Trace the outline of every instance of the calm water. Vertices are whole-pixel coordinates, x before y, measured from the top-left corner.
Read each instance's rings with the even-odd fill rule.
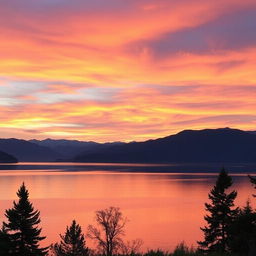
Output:
[[[18,165],[1,165],[0,170],[0,221],[4,220],[4,209],[12,207],[12,201],[16,199],[16,191],[24,180],[30,192],[30,197],[35,207],[41,211],[43,234],[47,236],[46,244],[60,240],[58,234],[65,232],[65,227],[71,223],[72,219],[76,219],[86,233],[87,224],[94,224],[94,211],[110,206],[116,206],[120,207],[124,215],[128,217],[129,221],[126,226],[126,240],[140,238],[144,240],[143,249],[154,248],[159,248],[170,250],[179,242],[184,241],[189,245],[196,244],[196,241],[201,239],[202,233],[199,228],[204,224],[204,202],[208,201],[207,195],[216,180],[216,173],[207,173],[206,171],[213,171],[212,167],[206,168],[206,165],[193,166],[163,165],[94,164],[44,163],[23,163]],[[234,165],[232,169],[236,172],[232,174],[234,181],[234,189],[238,190],[239,195],[236,201],[238,205],[243,205],[248,198],[254,201],[251,195],[254,191],[245,173],[240,172],[243,167],[246,173],[255,170],[253,166]],[[198,169],[198,173],[189,173],[189,171]],[[92,245],[89,240],[88,245]]]

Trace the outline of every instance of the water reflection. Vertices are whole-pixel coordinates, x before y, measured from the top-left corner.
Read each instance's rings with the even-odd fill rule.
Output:
[[[16,191],[24,180],[30,192],[30,196],[36,208],[40,209],[42,218],[43,233],[48,236],[46,243],[57,241],[59,233],[63,233],[67,224],[68,225],[74,217],[85,230],[88,224],[93,223],[94,211],[110,206],[119,206],[129,219],[126,235],[127,239],[143,238],[144,242],[144,248],[156,248],[171,249],[178,243],[183,240],[190,244],[195,244],[196,240],[200,240],[202,234],[199,227],[203,225],[204,204],[207,200],[207,194],[215,181],[217,173],[187,173],[180,170],[173,173],[167,172],[168,168],[174,168],[174,166],[153,165],[149,166],[143,165],[119,165],[65,164],[26,163],[13,166],[17,169],[2,168],[0,172],[0,213],[2,222],[5,209],[11,207],[13,199],[16,199]],[[245,173],[234,173],[234,189],[238,190],[237,204],[243,205],[249,196],[254,201],[250,195],[254,192]],[[152,172],[159,169],[165,171],[158,173]],[[148,173],[142,172],[148,168],[152,170]]]

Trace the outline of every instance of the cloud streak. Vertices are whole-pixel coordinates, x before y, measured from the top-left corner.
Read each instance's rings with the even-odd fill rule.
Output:
[[[3,137],[40,138],[48,137],[103,141],[123,140],[128,141],[160,137],[189,128],[205,128],[227,126],[245,129],[254,129],[255,125],[256,51],[255,22],[256,6],[255,1],[227,0],[213,2],[198,0],[149,1],[143,0],[120,1],[116,0],[105,1],[101,0],[92,1],[82,0],[68,1],[64,0],[44,1],[46,0],[20,2],[16,0],[0,4],[0,122],[0,130]]]

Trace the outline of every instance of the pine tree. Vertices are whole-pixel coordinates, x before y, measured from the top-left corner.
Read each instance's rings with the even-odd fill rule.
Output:
[[[248,255],[250,251],[251,251],[255,248],[256,240],[256,214],[255,212],[252,208],[249,201],[247,201],[246,206],[241,209],[239,209],[239,211],[236,217],[231,226],[230,231],[231,235],[230,244],[231,248],[231,252],[240,255]]]
[[[6,210],[5,215],[8,221],[3,223],[3,228],[6,233],[9,237],[11,244],[10,252],[9,255],[18,256],[42,256],[47,255],[47,248],[40,248],[39,242],[46,238],[40,235],[42,229],[37,227],[40,222],[40,213],[38,210],[34,210],[33,204],[29,201],[29,193],[25,186],[25,184],[23,183],[17,193],[18,198],[19,198],[18,202],[13,202],[14,205],[13,208]]]
[[[6,229],[3,226],[2,229],[0,231],[0,256],[3,256],[10,255],[12,251],[12,246],[11,242],[10,237],[7,233]]]
[[[60,235],[61,239],[60,243],[57,243],[52,246],[52,250],[54,255],[59,256],[87,256],[89,255],[89,251],[88,247],[86,247],[84,235],[81,228],[79,224],[77,224],[75,220],[73,220],[71,226],[66,228],[66,230],[65,235]]]
[[[256,190],[256,177],[253,177],[250,175],[247,176],[249,177],[250,181]],[[255,194],[254,194],[253,195],[255,198],[256,196]]]
[[[226,190],[232,185],[232,179],[224,169],[222,169],[219,175],[215,185],[208,195],[212,203],[205,203],[206,210],[209,214],[204,217],[208,224],[208,225],[201,229],[204,233],[204,241],[198,243],[200,249],[204,251],[225,252],[229,251],[229,242],[230,236],[229,229],[231,224],[238,212],[238,208],[233,209],[234,207],[234,201],[237,195],[236,190],[226,194]]]

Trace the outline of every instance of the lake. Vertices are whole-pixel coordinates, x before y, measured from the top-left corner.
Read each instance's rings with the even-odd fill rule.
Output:
[[[43,229],[43,234],[48,237],[43,243],[47,245],[53,242],[59,241],[59,234],[64,232],[66,227],[74,218],[81,225],[85,234],[88,224],[95,224],[94,219],[95,211],[111,206],[117,206],[129,220],[126,225],[126,240],[141,238],[144,242],[142,250],[160,248],[166,250],[172,250],[179,242],[184,241],[189,245],[196,245],[196,241],[203,237],[199,227],[204,225],[204,204],[208,199],[208,194],[215,182],[220,166],[216,164],[186,165],[155,165],[133,164],[107,164],[53,163],[20,163],[0,166],[0,221],[4,221],[4,210],[12,206],[12,201],[17,199],[16,193],[23,180],[30,192],[30,198],[36,209],[41,210],[41,225]],[[233,164],[229,166],[234,182],[233,189],[238,190],[237,205],[244,205],[248,197],[253,204],[256,199],[250,195],[255,192],[248,179],[247,173],[256,174],[256,166],[250,165]],[[93,246],[92,242],[88,240],[88,245]]]

